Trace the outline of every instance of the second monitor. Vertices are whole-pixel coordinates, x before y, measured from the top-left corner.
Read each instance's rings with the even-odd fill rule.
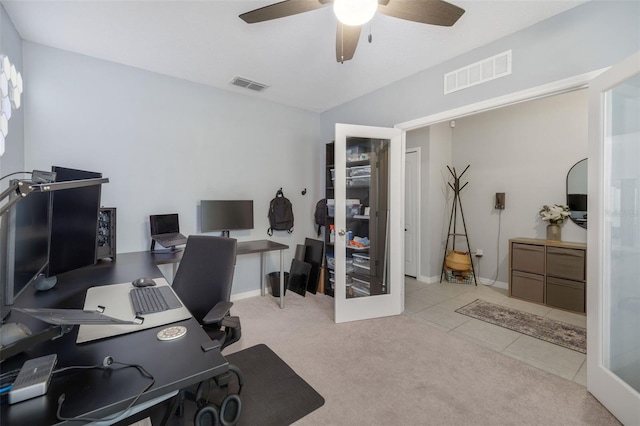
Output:
[[[201,232],[205,232],[222,231],[224,235],[228,236],[230,230],[248,230],[254,228],[253,200],[202,200],[200,205],[201,219]]]

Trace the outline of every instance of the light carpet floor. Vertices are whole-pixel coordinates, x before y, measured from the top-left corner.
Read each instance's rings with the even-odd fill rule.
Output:
[[[584,387],[468,341],[457,338],[406,316],[399,316],[340,324],[333,323],[333,299],[322,294],[302,296],[287,292],[285,309],[281,310],[276,299],[269,295],[236,301],[231,313],[241,318],[243,335],[239,342],[227,348],[225,353],[231,353],[264,342],[318,392],[325,398],[325,405],[298,421],[296,425],[612,425],[620,424]]]

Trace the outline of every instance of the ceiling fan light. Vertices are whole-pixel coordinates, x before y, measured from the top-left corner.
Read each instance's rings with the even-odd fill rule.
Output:
[[[378,0],[334,0],[333,7],[335,15],[341,23],[351,26],[358,26],[364,24],[372,19],[378,7]]]

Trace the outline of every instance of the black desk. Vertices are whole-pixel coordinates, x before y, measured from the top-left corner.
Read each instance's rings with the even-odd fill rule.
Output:
[[[105,357],[110,356],[116,361],[129,364],[141,364],[155,379],[155,384],[138,400],[137,404],[171,393],[225,372],[228,368],[228,363],[218,350],[202,351],[201,344],[211,341],[194,318],[174,323],[185,326],[188,330],[186,335],[173,341],[158,341],[156,334],[163,326],[79,345],[75,343],[78,330],[77,326],[69,333],[56,340],[36,345],[28,351],[5,361],[0,365],[3,372],[19,369],[27,359],[54,353],[58,355],[57,368],[101,364]],[[52,382],[46,395],[12,405],[2,404],[0,411],[0,425],[28,425],[63,424],[56,417],[59,396],[64,392],[66,396],[62,409],[62,415],[66,417],[86,417],[103,418],[123,410],[150,381],[134,368],[74,370],[54,375]],[[92,286],[126,282],[142,276],[161,277],[161,272],[154,263],[150,252],[119,254],[115,262],[103,262],[58,276],[58,283],[52,290],[37,293],[30,287],[17,299],[16,306],[33,307],[82,308],[86,289]],[[22,322],[35,332],[46,327],[42,322],[13,311],[6,322]]]
[[[237,243],[237,254],[242,255],[260,253],[260,277],[261,295],[265,296],[266,292],[265,287],[265,278],[266,274],[264,258],[265,252],[280,250],[280,308],[284,309],[284,250],[290,246],[269,240],[257,240],[255,241],[245,241]]]
[[[265,296],[266,292],[265,277],[266,275],[264,257],[266,252],[275,251],[280,251],[280,309],[284,308],[284,251],[290,246],[269,240],[256,240],[252,241],[237,241],[237,255],[260,254],[260,279],[261,295]],[[157,252],[151,253],[152,258],[155,263],[159,265],[164,264],[173,264],[173,273],[175,277],[176,265],[181,261],[183,250],[170,252]]]

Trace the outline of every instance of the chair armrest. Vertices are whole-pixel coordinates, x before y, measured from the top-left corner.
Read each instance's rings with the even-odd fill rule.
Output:
[[[228,314],[233,304],[232,302],[227,302],[221,301],[216,304],[207,314],[202,321],[205,324],[211,324],[219,322]]]

